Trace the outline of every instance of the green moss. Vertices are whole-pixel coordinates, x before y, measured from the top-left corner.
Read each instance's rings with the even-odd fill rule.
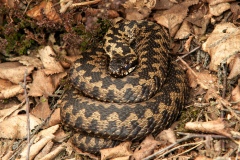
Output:
[[[191,106],[185,110],[183,110],[179,119],[180,122],[178,127],[178,131],[186,131],[185,126],[185,125],[187,122],[196,121],[197,119],[198,117],[199,119],[199,115],[202,111],[202,108],[198,108],[193,106]]]
[[[98,19],[97,23],[101,26],[100,27],[98,31],[97,32],[97,36],[101,38],[103,37],[111,26],[111,21],[107,19]]]

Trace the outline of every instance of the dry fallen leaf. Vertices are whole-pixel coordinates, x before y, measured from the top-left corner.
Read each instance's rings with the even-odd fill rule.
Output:
[[[23,82],[24,76],[24,75],[27,69],[27,76],[33,71],[34,67],[32,66],[24,66],[18,62],[6,62],[4,63],[0,63],[0,78],[9,80],[10,81],[15,84],[20,84],[18,83]]]
[[[229,58],[234,55],[240,52],[240,31],[238,27],[231,23],[220,23],[222,24],[218,24],[210,35],[206,42],[202,45],[202,47],[204,51],[209,53],[211,57],[211,61],[209,67],[210,70],[218,72],[218,67],[221,63],[225,62],[229,63],[231,59]]]
[[[21,108],[22,105],[21,104],[17,104],[13,103],[11,107],[4,109],[0,110],[0,122],[4,121],[5,118],[10,116],[11,115],[17,110],[20,108]]]
[[[211,14],[215,16],[220,16],[224,11],[225,13],[225,11],[230,9],[230,4],[228,3],[218,3],[220,4],[213,5],[209,5],[209,10]]]
[[[185,124],[185,129],[192,130],[197,132],[200,131],[200,132],[213,133],[223,135],[229,137],[231,137],[231,135],[226,127],[226,125],[223,120],[219,118],[219,119],[211,121],[205,122],[189,122]]]
[[[33,66],[37,68],[42,68],[43,65],[39,58],[28,55],[28,56],[23,55],[23,56],[16,57],[12,57],[7,59],[9,61],[17,61],[26,66]]]
[[[64,72],[64,70],[60,63],[56,59],[56,54],[55,54],[53,49],[49,46],[47,46],[41,49],[39,49],[39,52],[40,58],[42,62],[44,67],[44,71],[46,75],[53,74],[57,73]]]
[[[140,146],[136,149],[135,150],[132,156],[135,160],[141,160],[146,157],[152,154],[156,148],[160,143],[159,141],[154,140],[153,136],[151,135],[147,136],[141,143]]]
[[[189,85],[193,88],[196,88],[197,85],[199,85],[204,89],[208,89],[214,87],[216,84],[217,79],[216,75],[212,74],[211,74],[206,70],[199,72],[195,72],[193,73],[192,71],[188,70],[187,73],[189,81]]]
[[[46,1],[42,1],[40,4],[34,7],[30,10],[27,11],[27,15],[32,18],[36,19],[36,20],[40,21],[44,18],[42,17],[45,16],[50,20],[52,21],[61,23],[62,21],[60,17],[57,12],[56,12],[52,3],[53,2]]]
[[[238,54],[237,55],[232,58],[234,59],[230,62],[229,66],[230,74],[228,75],[228,79],[231,79],[238,76],[239,74],[240,76],[240,53]]]
[[[101,156],[101,160],[111,159],[112,158],[123,157],[132,155],[132,151],[130,150],[131,142],[124,142],[122,143],[117,146],[113,148],[109,148],[100,150]]]
[[[169,128],[169,129],[164,130],[160,133],[157,135],[156,140],[161,140],[172,143],[175,143],[177,139],[175,134],[173,130],[174,129]]]
[[[41,160],[51,160],[55,158],[55,157],[59,155],[59,153],[63,151],[64,149],[65,151],[66,146],[65,148],[65,143],[63,143],[60,145],[52,151],[49,153],[42,157],[41,156]]]
[[[46,144],[54,138],[54,135],[50,134],[46,135],[48,136],[43,137],[38,141],[35,143],[31,145],[29,154],[29,158],[32,159],[39,153]],[[19,160],[25,160],[27,156],[28,150],[28,145],[26,145],[26,146],[22,151],[20,154],[21,158],[20,156]]]
[[[35,96],[33,97],[42,96],[44,95],[46,97],[47,97],[52,94],[55,90],[55,88],[53,84],[51,76],[49,76],[45,75],[44,71],[42,70],[38,70],[33,73],[33,83],[29,85],[30,87],[29,94],[28,92],[29,96]]]
[[[50,107],[49,109],[48,99],[44,97],[41,97],[37,105],[32,109],[30,113],[38,118],[43,120],[47,118],[47,116],[48,118],[51,112]]]
[[[209,3],[209,5],[214,5],[222,3],[231,2],[236,0],[206,0],[207,3]]]
[[[16,115],[18,116],[11,117],[5,120],[0,123],[0,138],[4,138],[15,139],[15,138],[20,139],[24,138],[27,134],[27,129],[26,131],[27,125],[27,116],[25,115]],[[35,129],[33,128],[41,123],[41,122],[42,121],[32,115],[31,114],[29,118],[30,120],[30,130]]]
[[[155,14],[153,18],[160,24],[164,26],[169,29],[170,33],[171,36],[175,35],[176,32],[174,31],[177,30],[173,28],[177,27],[178,29],[178,26],[182,23],[184,18],[186,17],[188,12],[188,8],[193,5],[198,3],[200,1],[196,0],[192,0],[190,1],[185,1],[181,3],[177,4],[176,4],[168,10],[164,11],[163,12],[159,14]]]
[[[156,0],[147,0],[149,1],[141,0],[133,0],[129,1],[126,1],[123,5],[125,9],[126,17],[127,20],[141,20],[145,18],[150,14],[152,9],[154,8],[156,4]]]
[[[51,116],[47,124],[45,125],[50,126],[56,125],[61,123],[60,110],[60,108],[57,108]]]
[[[0,91],[0,99],[5,99],[13,97],[19,94],[24,93],[24,90],[22,86],[20,85],[13,85],[5,89]]]
[[[205,157],[206,156],[199,155],[201,156],[198,156],[194,159],[197,160],[213,160],[213,159]]]
[[[13,85],[9,80],[1,79],[0,80],[0,92],[5,89],[7,89],[7,88],[12,86]]]
[[[191,33],[190,23],[189,22],[185,20],[185,22],[184,20],[180,28],[176,34],[174,38],[177,39],[184,39],[188,37]]]
[[[239,102],[240,100],[240,78],[238,81],[238,85],[233,89],[231,94],[231,98],[233,102]]]
[[[49,141],[40,152],[40,154],[39,152],[35,158],[36,160],[40,159],[46,155],[50,152],[54,144],[54,142],[53,141]]]

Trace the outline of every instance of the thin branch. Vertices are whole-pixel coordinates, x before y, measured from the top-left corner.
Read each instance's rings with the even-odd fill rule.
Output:
[[[28,144],[27,155],[26,159],[29,160],[30,149],[31,145],[30,140],[30,126],[29,111],[29,98],[28,98],[26,86],[27,84],[26,80],[28,73],[27,69],[25,70],[24,79],[24,94],[26,103],[26,107],[27,123],[27,142]]]
[[[186,54],[185,54],[182,56],[179,57],[183,58],[194,52],[200,48],[200,46],[198,46],[196,47]],[[175,60],[178,61],[180,59]]]
[[[145,158],[144,159],[144,160],[148,160],[152,159],[160,154],[161,154],[167,150],[180,143],[187,140],[192,138],[201,137],[203,138],[207,136],[210,136],[214,138],[229,138],[224,136],[219,135],[215,135],[203,134],[196,134],[188,133],[178,132],[178,134],[185,135],[186,135],[186,136],[178,140],[174,143],[160,150],[149,156]]]

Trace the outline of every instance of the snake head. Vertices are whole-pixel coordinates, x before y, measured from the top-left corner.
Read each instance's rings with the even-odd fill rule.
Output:
[[[110,74],[114,77],[123,77],[127,75],[133,71],[136,68],[138,61],[136,56],[129,55],[131,56],[126,56],[122,57],[112,58],[109,63],[109,67],[108,67]]]

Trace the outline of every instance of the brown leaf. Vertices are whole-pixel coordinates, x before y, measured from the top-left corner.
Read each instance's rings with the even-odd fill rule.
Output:
[[[60,17],[56,11],[55,10],[53,6],[52,2],[46,1],[42,1],[40,4],[32,8],[31,10],[27,11],[27,15],[32,18],[36,19],[36,20],[40,21],[44,18],[42,17],[45,16],[50,20],[54,22],[58,22],[60,23],[63,21],[60,18]]]
[[[23,106],[21,104],[17,104],[13,103],[9,105],[11,106],[10,107],[5,109],[1,109],[0,112],[0,122],[4,121],[6,117],[8,117],[12,115],[13,115],[13,113],[17,110]]]
[[[18,85],[12,85],[12,86],[7,88],[3,90],[1,90],[0,95],[0,99],[5,99],[13,97],[24,92],[24,88],[23,90],[22,86]]]
[[[186,123],[185,128],[186,129],[196,131],[204,132],[209,133],[213,133],[223,135],[229,137],[231,137],[231,133],[230,135],[229,130],[226,126],[226,125],[223,120],[219,118],[219,119],[213,121],[203,122],[190,122]]]
[[[13,85],[9,80],[1,79],[0,80],[0,91],[1,91],[8,88],[9,87],[11,87]]]
[[[230,73],[228,76],[228,79],[231,79],[239,75],[240,75],[240,54],[236,54],[238,55],[234,56],[229,65]]]
[[[49,141],[40,152],[35,158],[36,160],[40,159],[46,155],[50,152],[54,144],[52,141]]]
[[[27,116],[25,115],[16,115],[18,116],[11,117],[5,120],[0,123],[0,137],[3,138],[11,138],[11,139],[15,138],[20,139],[24,138],[27,134],[27,129],[26,131],[27,125]],[[32,115],[30,115],[30,130],[35,129],[33,128],[41,123],[41,122],[42,121]]]
[[[62,123],[61,122],[60,112],[60,108],[57,108],[51,116],[47,125],[48,126],[52,126],[58,124]]]
[[[50,160],[54,159],[58,156],[60,152],[64,151],[66,147],[65,148],[65,143],[63,143],[60,145],[52,151],[41,158],[41,160]]]
[[[15,84],[18,84],[23,81],[25,72],[27,69],[27,75],[28,75],[33,71],[34,67],[32,66],[24,66],[22,65],[18,62],[8,62],[4,63],[1,63],[0,66],[0,78],[4,79],[8,79],[10,81]]]
[[[176,142],[176,136],[173,130],[174,129],[168,128],[170,129],[164,130],[160,133],[157,135],[156,139],[158,140],[159,139],[167,142],[174,143]]]
[[[44,67],[44,68],[43,72],[44,71],[46,75],[58,73],[63,72],[64,70],[60,63],[56,59],[56,55],[53,50],[50,46],[47,46],[41,49],[39,49],[39,52],[40,58],[42,62]]]
[[[29,155],[29,159],[33,159],[42,149],[46,144],[54,138],[54,135],[50,134],[46,135],[48,136],[43,137],[38,141],[35,143],[31,145]],[[25,159],[26,159],[28,151],[28,145],[26,145],[26,146],[22,151],[20,154],[22,160]]]
[[[225,13],[225,11],[230,9],[230,4],[228,3],[218,3],[220,4],[213,5],[209,5],[209,10],[211,14],[215,16],[220,16],[224,11]]]
[[[232,95],[231,98],[233,102],[237,102],[240,101],[240,78],[238,81],[238,85],[233,89],[231,95]]]
[[[170,30],[170,35],[172,36],[176,33],[171,31],[178,26],[183,22],[183,20],[187,15],[188,11],[188,7],[192,6],[193,5],[198,3],[200,1],[196,0],[191,0],[193,1],[185,1],[181,3],[177,4],[176,4],[171,8],[170,9],[165,11],[160,14],[155,14],[153,17],[157,22],[158,23],[164,26]]]
[[[122,143],[117,146],[113,148],[104,149],[100,150],[101,156],[101,160],[111,159],[112,158],[123,157],[132,155],[132,151],[130,150],[131,142],[124,142]]]
[[[132,157],[136,160],[141,160],[146,157],[152,154],[156,148],[160,143],[159,141],[154,140],[153,136],[151,135],[148,136],[144,139],[140,145],[134,152]]]
[[[218,72],[218,67],[221,63],[225,62],[230,63],[230,57],[240,52],[240,44],[239,46],[240,40],[240,30],[234,24],[230,23],[220,23],[222,24],[218,24],[210,35],[206,42],[202,45],[202,47],[204,51],[209,53],[211,57],[211,61],[209,67],[210,70]]]
[[[50,107],[49,109],[48,99],[44,97],[41,97],[37,105],[32,109],[30,113],[38,118],[43,120],[47,118],[47,116],[48,118],[51,112]]]
[[[214,5],[222,3],[236,1],[234,0],[206,0],[209,4],[210,5]]]
[[[147,0],[149,1],[141,0],[133,0],[129,1],[126,1],[123,5],[125,9],[126,19],[129,20],[141,20],[147,17],[151,12],[152,8],[154,8],[156,3],[156,0]]]
[[[187,72],[189,79],[189,83],[192,88],[194,88],[199,84],[202,88],[207,89],[208,89],[215,86],[216,81],[217,79],[216,75],[212,74],[211,74],[206,70],[199,72],[195,72],[193,73],[192,71],[188,70]]]
[[[53,84],[52,79],[50,76],[45,75],[44,71],[42,70],[38,70],[33,73],[33,83],[29,85],[30,87],[29,96],[35,96],[33,97],[42,96],[44,95],[46,97],[47,97],[52,94],[55,90],[55,88]]]
[[[213,159],[205,157],[205,156],[200,155],[196,157],[195,160],[213,160]]]
[[[16,57],[12,57],[7,59],[9,61],[17,61],[22,64],[26,66],[34,66],[36,68],[42,68],[43,66],[43,65],[39,58],[28,55],[28,56],[23,55],[23,56]]]
[[[191,33],[190,23],[188,21],[184,21],[181,26],[177,33],[176,34],[174,38],[177,39],[186,39]]]

